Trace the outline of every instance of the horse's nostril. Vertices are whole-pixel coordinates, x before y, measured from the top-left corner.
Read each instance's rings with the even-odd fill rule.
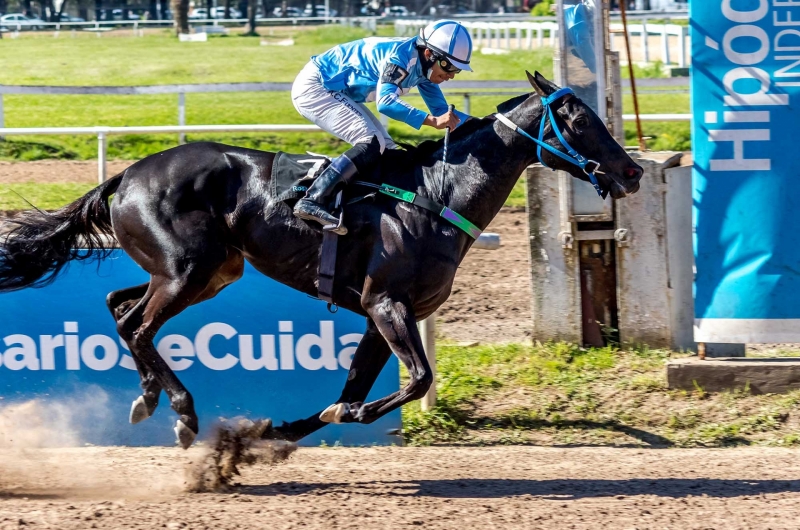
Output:
[[[628,180],[633,180],[638,181],[641,177],[644,171],[640,167],[630,167],[625,170],[625,175]]]

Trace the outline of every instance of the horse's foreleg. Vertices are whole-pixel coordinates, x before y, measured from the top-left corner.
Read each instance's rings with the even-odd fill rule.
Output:
[[[417,329],[413,309],[408,301],[383,295],[372,299],[368,299],[365,308],[389,347],[406,367],[409,373],[410,381],[404,388],[388,396],[369,403],[338,403],[330,406],[323,412],[321,419],[330,422],[341,422],[356,421],[362,423],[371,423],[389,412],[411,401],[421,398],[428,391],[433,379],[432,373],[425,354],[421,338]]]
[[[348,404],[351,411],[357,410],[368,395],[379,375],[391,355],[391,350],[383,337],[372,320],[368,318],[367,329],[354,354],[348,374],[347,380],[337,404],[342,403]],[[275,439],[282,439],[290,441],[297,441],[327,425],[329,421],[323,421],[320,417],[324,411],[320,411],[308,418],[284,424],[265,433],[265,437]],[[333,419],[338,422],[347,422],[356,421],[352,413]]]
[[[129,420],[133,425],[151,417],[158,405],[160,393],[162,388],[150,369],[141,361],[137,355],[133,355],[134,362],[140,377],[140,382],[143,393],[132,404]],[[120,321],[139,301],[146,293],[149,286],[149,282],[141,285],[112,292],[107,296],[106,303],[116,322]]]

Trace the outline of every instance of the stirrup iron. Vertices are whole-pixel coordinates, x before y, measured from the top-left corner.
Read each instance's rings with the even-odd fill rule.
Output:
[[[346,235],[348,233],[348,229],[344,225],[344,210],[341,206],[343,191],[338,191],[335,201],[334,209],[340,209],[339,215],[339,219],[337,224],[329,224],[323,226],[323,231],[328,232],[332,232],[342,236]]]

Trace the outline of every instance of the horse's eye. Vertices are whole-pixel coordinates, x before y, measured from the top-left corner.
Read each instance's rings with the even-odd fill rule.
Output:
[[[573,123],[575,127],[579,128],[583,128],[588,127],[589,123],[588,119],[584,116],[579,116]]]

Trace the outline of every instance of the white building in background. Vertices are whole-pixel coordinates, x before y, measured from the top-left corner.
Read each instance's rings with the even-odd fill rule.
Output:
[[[688,9],[688,0],[635,0],[637,10],[669,11],[681,10]]]

